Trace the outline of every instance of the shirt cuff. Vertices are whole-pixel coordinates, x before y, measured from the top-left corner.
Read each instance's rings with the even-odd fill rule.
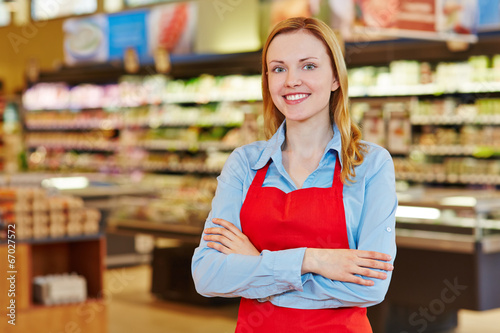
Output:
[[[275,255],[273,269],[274,279],[279,290],[283,292],[295,290],[299,291],[303,291],[302,279],[301,277],[302,263],[304,258],[306,247],[302,248],[298,248],[279,251],[275,251],[274,254]]]

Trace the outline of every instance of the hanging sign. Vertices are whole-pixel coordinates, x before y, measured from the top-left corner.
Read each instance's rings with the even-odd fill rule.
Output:
[[[478,0],[354,0],[356,17],[355,18],[356,32],[360,33],[387,36],[442,40],[456,39],[474,42],[478,39],[476,35],[479,15]]]
[[[83,18],[73,18],[66,20],[63,25],[64,37],[64,48],[65,64],[72,65],[79,63],[87,63],[104,62],[108,60],[108,23],[106,15],[95,15]]]
[[[63,25],[65,36],[64,42],[65,60],[66,65],[74,65],[78,63],[89,63],[104,62],[116,60],[125,60],[125,56],[133,51],[134,55],[141,64],[152,64],[159,49],[164,50],[170,54],[189,54],[193,52],[193,46],[196,33],[197,12],[198,8],[196,2],[184,2],[159,6],[149,9],[143,9],[106,15],[102,14],[81,18],[75,18],[67,19]]]

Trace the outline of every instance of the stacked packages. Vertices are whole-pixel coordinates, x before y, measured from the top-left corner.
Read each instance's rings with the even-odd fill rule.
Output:
[[[15,224],[16,237],[18,240],[29,239],[56,238],[68,236],[74,236],[95,234],[99,232],[99,222],[102,214],[97,210],[84,207],[83,199],[71,196],[49,196],[45,190],[38,188],[13,188],[0,188],[0,220],[3,225],[11,224]]]

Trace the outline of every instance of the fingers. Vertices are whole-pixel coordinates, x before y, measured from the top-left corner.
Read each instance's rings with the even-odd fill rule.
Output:
[[[217,242],[221,244],[227,248],[231,248],[231,245],[232,241],[226,237],[221,235],[206,235],[202,238],[206,241]]]
[[[221,235],[231,240],[234,240],[236,237],[236,235],[230,231],[225,228],[221,228],[216,227],[212,228],[208,228],[204,230],[205,235],[206,234],[217,235]]]
[[[361,259],[356,263],[361,267],[362,267],[387,271],[391,271],[395,268],[392,264],[376,260],[366,259]]]
[[[365,286],[372,286],[374,285],[374,281],[366,279],[363,279],[362,277],[351,274],[349,274],[340,280],[343,281],[353,283]]]
[[[207,247],[209,247],[218,251],[222,253],[227,255],[233,253],[232,250],[221,244],[212,242],[208,242],[207,245]]]
[[[355,274],[357,274],[366,277],[374,278],[382,280],[384,280],[387,278],[387,274],[383,272],[376,271],[371,269],[359,267],[356,271]]]
[[[356,251],[357,256],[361,258],[379,260],[385,261],[389,261],[392,259],[390,255],[374,251],[354,250],[355,251]]]
[[[222,226],[236,235],[239,236],[243,235],[243,234],[234,224],[223,219],[215,218],[211,220],[214,223]]]
[[[233,246],[233,242],[240,236],[244,236],[239,229],[229,222],[225,220],[216,218],[211,221],[218,225],[220,225],[223,227],[218,227],[208,228],[204,230],[205,236],[203,236],[204,241],[208,241],[207,246],[225,254],[234,253]]]

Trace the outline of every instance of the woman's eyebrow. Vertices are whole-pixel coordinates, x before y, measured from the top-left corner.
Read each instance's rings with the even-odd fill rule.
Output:
[[[316,59],[316,60],[319,58],[315,57],[305,57],[307,58],[300,59],[299,62],[303,62],[311,59]]]
[[[307,57],[305,58],[299,59],[299,62],[302,62],[313,59],[319,60],[318,59],[317,57]],[[269,62],[269,63],[273,63],[274,62],[282,64],[284,64],[284,61],[280,60],[272,60],[270,61]]]

